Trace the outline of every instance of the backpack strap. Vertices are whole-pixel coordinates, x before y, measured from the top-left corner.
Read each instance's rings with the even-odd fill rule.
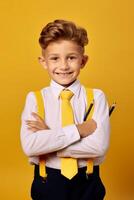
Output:
[[[87,101],[87,109],[86,107],[87,118],[84,120],[90,120],[92,117],[94,110],[94,98],[93,89],[85,87],[86,94],[87,98],[86,97]],[[88,159],[87,162],[87,168],[86,173],[89,174],[93,173],[93,159]],[[89,108],[90,109],[90,113],[89,110]],[[88,113],[89,112],[89,115]]]
[[[35,91],[34,93],[36,98],[37,106],[37,114],[43,119],[45,119],[45,115],[44,108],[45,107],[43,99],[41,92],[42,91]],[[47,177],[45,161],[45,156],[43,155],[42,154],[39,158],[39,175],[43,177],[44,178],[46,178]]]

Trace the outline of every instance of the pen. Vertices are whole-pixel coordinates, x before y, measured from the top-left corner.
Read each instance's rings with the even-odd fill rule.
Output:
[[[84,120],[85,122],[94,104],[94,100],[90,105],[87,112],[86,113],[84,117]],[[112,113],[115,108],[116,104],[116,102],[114,102],[109,108],[109,115],[110,117]]]
[[[109,115],[110,117],[112,113],[115,108],[116,104],[116,102],[112,104],[109,108]]]
[[[90,105],[87,112],[86,113],[84,117],[84,120],[85,122],[94,104],[94,99],[93,101]]]

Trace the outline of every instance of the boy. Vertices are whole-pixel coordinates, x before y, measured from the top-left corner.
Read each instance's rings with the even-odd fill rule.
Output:
[[[25,107],[22,115],[21,138],[22,146],[25,153],[30,159],[30,163],[35,164],[34,178],[31,189],[31,196],[33,200],[98,200],[102,200],[105,195],[105,188],[99,176],[99,165],[103,160],[109,145],[109,109],[103,92],[98,89],[93,89],[94,99],[94,110],[92,119],[83,122],[87,101],[85,87],[81,85],[77,79],[81,69],[83,69],[87,62],[88,56],[84,54],[84,47],[88,42],[87,33],[85,29],[77,26],[72,22],[63,20],[55,20],[55,21],[47,24],[43,29],[40,35],[39,42],[42,49],[42,54],[39,58],[40,63],[48,72],[51,79],[50,86],[43,88],[41,92],[44,101],[45,109],[45,120],[40,117],[37,113],[37,104],[35,96],[33,92],[31,92],[27,95]],[[72,108],[67,108],[73,110],[73,120],[64,125],[62,122],[66,111],[62,112],[63,98],[61,94],[64,91],[71,91],[70,104]],[[74,162],[70,168],[75,165],[76,169],[75,173],[70,179],[65,175],[62,164],[63,160],[68,160],[71,158]],[[45,181],[40,175],[39,170],[39,158],[41,155],[45,155],[47,177]],[[86,171],[87,159],[93,159],[93,173],[86,175]],[[66,117],[66,120],[70,120],[71,117]]]

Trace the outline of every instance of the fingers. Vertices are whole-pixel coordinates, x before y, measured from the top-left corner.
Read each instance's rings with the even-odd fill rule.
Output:
[[[42,124],[46,123],[44,121],[37,113],[33,112],[31,113],[32,115],[35,119],[35,121],[31,120],[26,120],[26,124],[30,127],[39,129],[40,128],[42,127]]]
[[[28,127],[40,129],[43,129],[43,125],[38,121],[36,121],[26,120],[26,125],[27,123]]]
[[[44,121],[37,113],[33,112],[32,111],[32,116],[38,121]]]
[[[45,130],[50,128],[44,123],[46,122],[43,121],[35,121],[31,120],[27,120],[25,121],[27,126],[30,128],[36,128],[38,130]]]
[[[39,131],[37,130],[49,129],[49,128],[46,124],[44,120],[44,119],[41,118],[37,113],[33,112],[32,111],[32,116],[36,119],[34,120],[27,120],[25,121],[27,126],[28,126],[28,129],[33,131],[34,132]]]
[[[28,126],[28,130],[31,130],[33,132],[37,132],[39,130],[37,128],[29,127]]]

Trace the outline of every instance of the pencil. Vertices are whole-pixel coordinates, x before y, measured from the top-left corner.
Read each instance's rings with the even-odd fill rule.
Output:
[[[116,104],[116,102],[112,104],[109,109],[109,115],[110,117],[112,113],[115,108]]]
[[[94,99],[93,101],[90,105],[87,112],[86,113],[84,117],[84,120],[85,122],[94,104]],[[115,108],[116,104],[116,102],[114,102],[109,108],[109,115],[110,117],[112,113]]]
[[[94,99],[93,101],[90,105],[84,117],[84,120],[85,122],[94,104]]]

